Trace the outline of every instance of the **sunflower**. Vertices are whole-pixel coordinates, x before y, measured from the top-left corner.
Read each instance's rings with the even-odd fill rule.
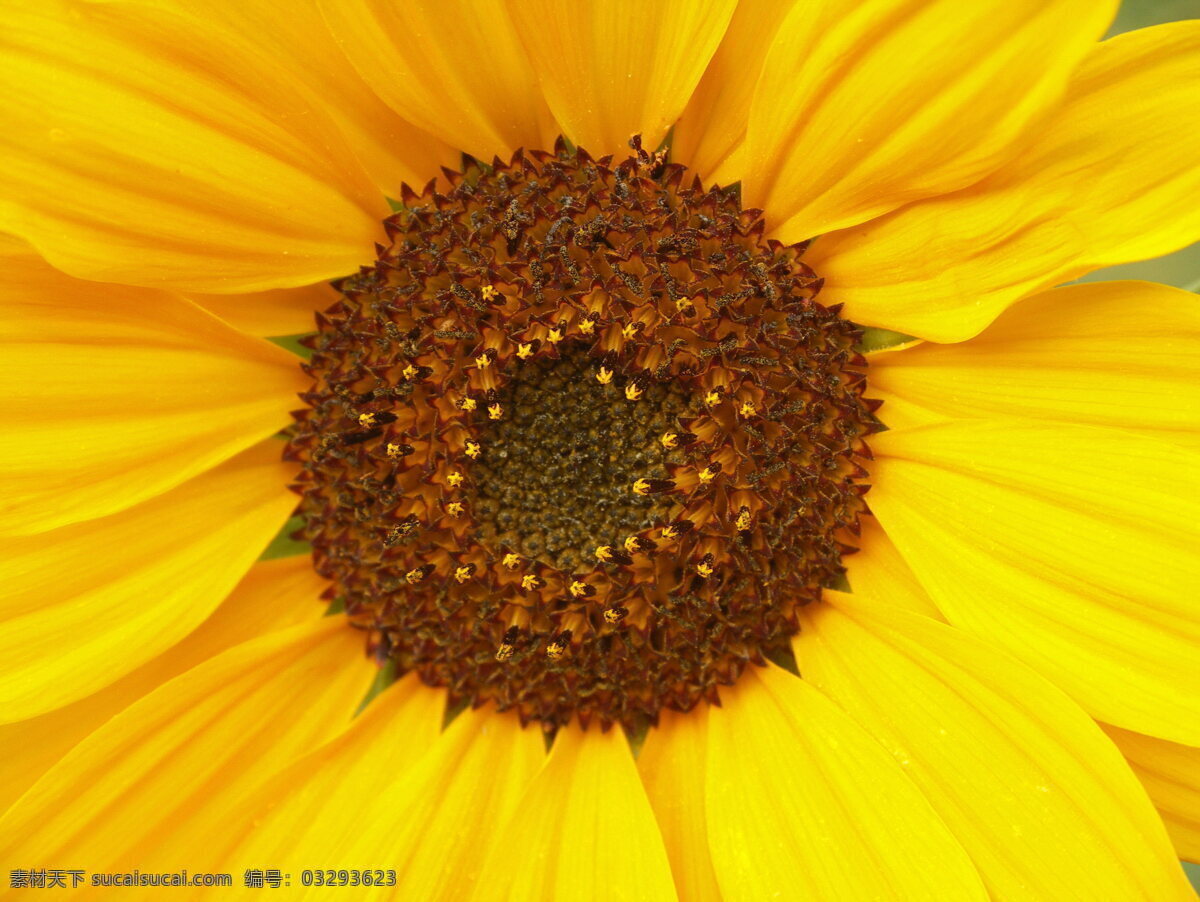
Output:
[[[1,858],[24,874],[84,867],[88,892],[108,873],[149,884],[185,869],[310,888],[353,884],[402,899],[1188,899],[1178,859],[1200,856],[1200,723],[1194,598],[1200,321],[1193,294],[1145,281],[1063,285],[1097,267],[1166,254],[1200,237],[1200,22],[1173,23],[1101,41],[1115,2],[894,0],[321,3],[5,2],[0,40],[4,354],[3,539]],[[312,552],[259,559],[284,523]],[[304,333],[305,361],[263,337]]]

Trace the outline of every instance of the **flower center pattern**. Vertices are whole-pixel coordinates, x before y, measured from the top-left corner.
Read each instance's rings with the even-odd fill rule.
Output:
[[[376,657],[448,690],[455,703],[492,701],[552,730],[573,718],[638,728],[665,706],[686,711],[736,680],[745,667],[782,652],[797,629],[796,610],[840,577],[865,507],[867,437],[879,427],[864,393],[866,360],[856,352],[857,328],[815,300],[822,282],[801,260],[804,247],[766,240],[760,211],[740,209],[736,189],[705,188],[633,139],[634,155],[618,163],[558,144],[554,152],[517,152],[509,163],[465,161],[463,173],[445,172],[449,189],[405,190],[376,263],[340,283],[341,301],[319,318],[307,370],[314,381],[293,427],[287,455],[303,465],[296,484],[316,567]]]

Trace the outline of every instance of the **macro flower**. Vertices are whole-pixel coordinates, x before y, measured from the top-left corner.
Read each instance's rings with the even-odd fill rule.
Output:
[[[1200,723],[1196,616],[1200,316],[1192,293],[1147,282],[1068,283],[1091,270],[1172,252],[1200,238],[1200,21],[1159,26],[1102,41],[1115,1],[483,2],[52,0],[4,3],[0,36],[0,239],[5,382],[0,505],[0,707],[6,763],[0,778],[0,858],[18,868],[84,867],[91,873],[284,871],[294,892],[350,883],[403,899],[1188,899],[1178,859],[1200,856]],[[285,522],[306,552],[259,559]],[[263,337],[303,334],[304,360]]]

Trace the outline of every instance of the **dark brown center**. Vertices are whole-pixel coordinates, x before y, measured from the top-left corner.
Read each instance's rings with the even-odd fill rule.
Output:
[[[660,438],[687,408],[687,401],[676,385],[657,383],[648,386],[640,403],[630,403],[615,381],[603,386],[595,380],[596,365],[587,357],[586,345],[574,343],[560,358],[542,358],[518,363],[499,397],[508,415],[485,426],[481,439],[491,451],[473,467],[476,487],[473,509],[480,540],[497,551],[510,550],[563,571],[588,570],[594,561],[593,549],[602,544],[619,545],[627,535],[645,530],[668,516],[670,505],[663,496],[633,494],[629,487],[641,476],[667,477],[668,452]]]
[[[341,283],[342,301],[319,319],[309,371],[314,380],[287,451],[304,466],[297,486],[316,565],[378,657],[448,689],[457,702],[491,701],[553,729],[574,717],[635,727],[654,720],[663,706],[686,710],[736,679],[746,666],[783,652],[797,628],[796,610],[838,579],[864,507],[866,438],[875,428],[854,326],[815,300],[822,283],[800,259],[804,249],[767,240],[759,211],[741,211],[736,192],[686,183],[683,169],[634,145],[636,155],[617,164],[563,147],[447,173],[449,188],[406,191],[376,265]]]

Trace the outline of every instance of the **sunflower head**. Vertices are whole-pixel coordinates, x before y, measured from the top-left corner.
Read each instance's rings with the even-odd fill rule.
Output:
[[[341,283],[342,301],[320,318],[309,371],[314,383],[293,430],[288,454],[304,465],[297,486],[317,564],[354,624],[368,632],[374,653],[476,705],[488,699],[553,728],[576,717],[631,725],[653,719],[664,705],[685,711],[737,678],[746,665],[783,651],[797,627],[796,611],[842,574],[841,557],[864,509],[866,438],[875,428],[853,325],[815,300],[822,282],[801,260],[804,247],[766,240],[759,210],[741,210],[736,189],[705,188],[633,140],[634,155],[618,163],[564,146],[446,172],[450,190],[405,191],[375,265]]]

